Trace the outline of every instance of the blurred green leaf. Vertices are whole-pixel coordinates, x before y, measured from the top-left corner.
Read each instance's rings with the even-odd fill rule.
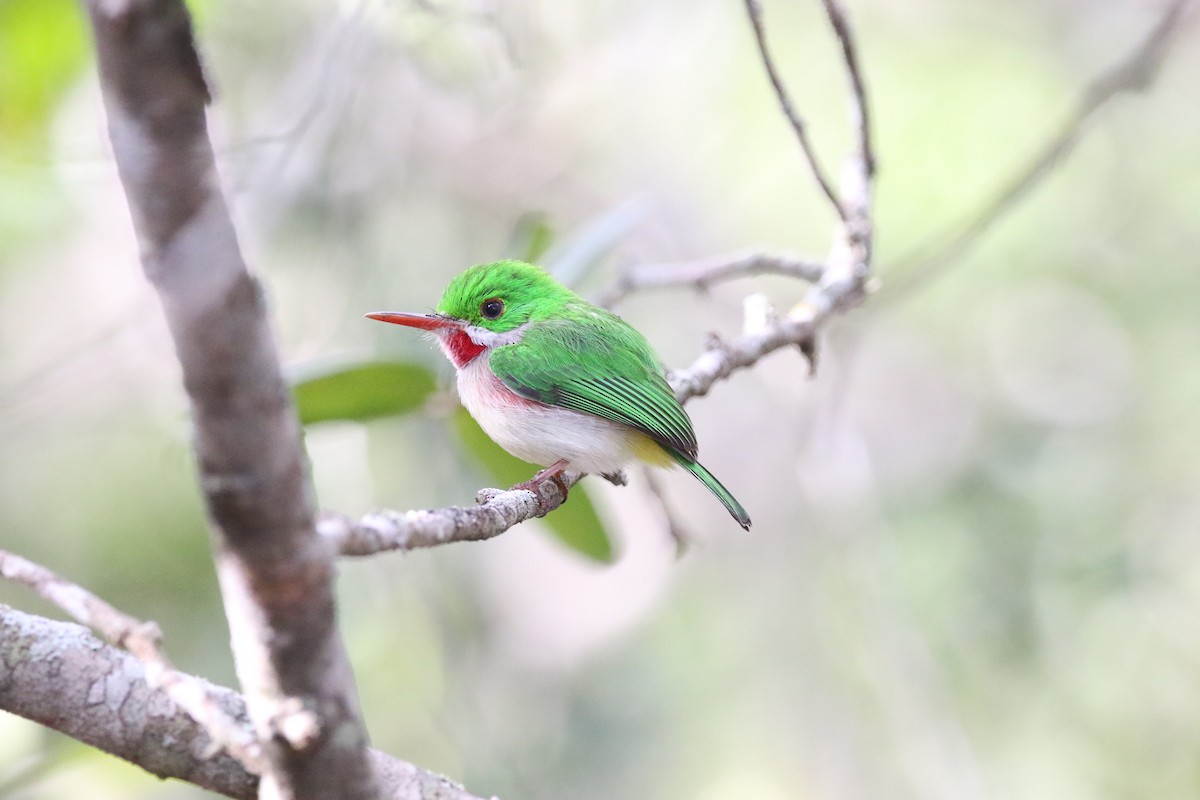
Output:
[[[615,555],[612,544],[583,486],[578,484],[571,488],[569,500],[543,519],[558,539],[573,550],[601,563],[613,563]],[[491,476],[506,487],[528,480],[534,468],[529,464],[509,454],[493,442],[464,408],[459,408],[455,414],[453,422],[461,441]]]
[[[46,124],[61,95],[82,68],[87,54],[80,7],[70,0],[3,0],[0,4],[0,142],[5,138],[26,143],[43,142]]]
[[[351,420],[360,421],[407,412],[420,407],[435,388],[434,376],[425,366],[407,362],[374,361],[343,365],[293,381],[293,392],[302,424],[334,420]]]

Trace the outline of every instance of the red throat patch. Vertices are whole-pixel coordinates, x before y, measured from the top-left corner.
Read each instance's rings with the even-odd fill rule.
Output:
[[[460,369],[470,363],[482,353],[486,348],[472,340],[464,330],[456,329],[449,332],[443,340],[447,352],[455,367]]]

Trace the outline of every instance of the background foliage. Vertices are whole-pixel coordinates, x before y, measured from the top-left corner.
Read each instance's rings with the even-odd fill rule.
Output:
[[[1200,793],[1200,635],[1193,619],[1200,593],[1198,410],[1200,118],[1192,77],[1200,68],[1196,34],[1188,32],[1152,94],[1115,102],[1052,179],[960,261],[902,292],[924,246],[994,192],[1065,116],[1080,86],[1132,46],[1158,10],[1147,2],[875,0],[853,4],[877,122],[880,294],[829,332],[818,379],[807,381],[801,357],[780,354],[691,405],[705,461],[753,512],[755,529],[744,536],[697,483],[682,475],[667,476],[668,501],[697,540],[680,560],[641,478],[623,490],[589,479],[588,490],[618,550],[612,567],[583,559],[528,523],[492,542],[344,564],[341,616],[375,746],[509,798],[1179,798]],[[768,90],[739,2],[602,3],[205,2],[193,6],[218,96],[211,118],[244,243],[271,290],[283,350],[299,376],[375,359],[419,365],[435,378],[404,416],[312,425],[307,440],[322,506],[347,512],[466,503],[493,478],[459,433],[449,369],[425,339],[360,318],[369,309],[428,310],[449,277],[470,263],[547,248],[543,261],[587,294],[604,286],[621,266],[758,247],[820,253],[831,224]],[[185,410],[160,313],[140,274],[77,7],[68,0],[2,0],[0,14],[0,526],[3,546],[45,563],[136,615],[159,620],[178,665],[229,685],[234,679],[188,452]],[[199,797],[26,722],[0,714],[0,796]],[[766,3],[773,48],[830,164],[845,148],[843,77],[816,3]],[[698,296],[683,290],[634,296],[620,308],[673,366],[690,363],[708,331],[736,331],[742,295],[760,288],[785,308],[803,287],[764,277]],[[0,585],[0,601],[52,614],[19,589]]]

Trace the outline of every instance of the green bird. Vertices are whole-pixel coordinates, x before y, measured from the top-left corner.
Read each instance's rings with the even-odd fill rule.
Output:
[[[637,460],[661,467],[683,466],[713,492],[739,524],[748,531],[752,521],[734,496],[697,460],[697,442],[691,421],[666,381],[659,360],[643,335],[615,314],[591,304],[534,265],[506,259],[472,267],[451,280],[434,314],[375,312],[366,317],[430,331],[456,369],[458,393],[465,407],[490,437],[513,456],[544,467],[531,483],[558,478],[568,467],[578,472],[611,475]]]

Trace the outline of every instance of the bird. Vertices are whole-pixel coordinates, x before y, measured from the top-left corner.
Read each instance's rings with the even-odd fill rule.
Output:
[[[511,455],[544,468],[522,488],[533,488],[553,478],[567,494],[560,475],[566,470],[615,477],[627,465],[640,462],[659,467],[683,467],[709,489],[743,528],[749,531],[751,518],[734,496],[697,459],[698,448],[693,424],[667,382],[659,360],[645,336],[618,315],[590,303],[537,266],[522,261],[503,260],[471,266],[450,281],[434,313],[370,312],[365,317],[430,332],[455,368],[459,399],[487,435]]]

